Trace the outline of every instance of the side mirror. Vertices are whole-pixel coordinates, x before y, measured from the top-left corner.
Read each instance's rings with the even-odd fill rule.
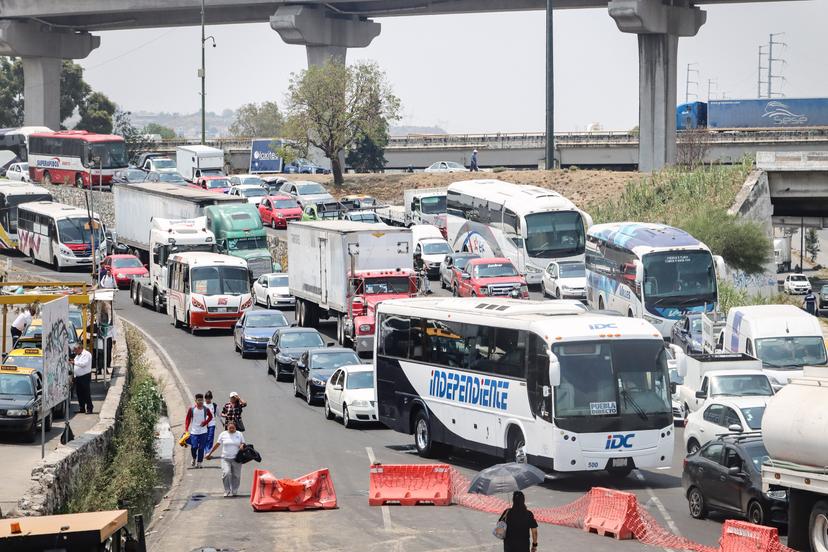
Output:
[[[333,347],[337,344],[334,342],[330,342],[325,346],[329,347]]]
[[[643,282],[644,278],[644,272],[643,265],[640,261],[636,259],[634,261],[636,273],[636,280],[639,282]]]
[[[698,390],[695,394],[695,397],[699,399],[706,399],[707,397],[707,395],[705,391]]]
[[[549,357],[549,378],[550,386],[555,387],[559,386],[561,381],[561,370],[560,363],[557,356],[549,350],[547,353]]]
[[[738,476],[741,472],[741,468],[739,467],[729,467],[728,470],[728,474],[734,476]]]
[[[546,386],[546,385],[542,387],[542,394],[544,398],[549,398],[547,397],[551,396],[551,390],[550,386]]]
[[[469,280],[471,277],[469,273],[464,272],[461,274],[461,278],[464,280]]]
[[[243,327],[242,323],[240,321],[235,324],[236,329],[237,328],[239,328]]]
[[[341,391],[343,388],[344,387],[340,384],[335,384],[337,385],[333,385],[333,389],[337,391]]]
[[[740,424],[732,424],[728,426],[728,431],[735,433],[740,433],[744,430]]]

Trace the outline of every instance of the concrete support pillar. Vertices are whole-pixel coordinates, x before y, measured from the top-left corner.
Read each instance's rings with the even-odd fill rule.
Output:
[[[0,55],[17,56],[22,57],[24,76],[24,124],[34,126],[45,126],[57,130],[60,124],[60,80],[62,59],[79,59],[87,57],[91,51],[99,46],[100,38],[87,33],[53,29],[32,21],[2,20],[0,24]]]
[[[340,63],[346,63],[347,47],[341,46],[328,46],[306,45],[306,52],[309,67],[323,65],[329,60],[334,60]]]
[[[56,130],[60,128],[60,83],[62,60],[58,58],[46,57],[22,57],[24,80],[24,126],[44,126]]]
[[[636,33],[638,37],[639,55],[639,171],[653,171],[674,163],[676,159],[676,134],[675,111],[677,103],[677,61],[678,39],[683,36],[694,36],[706,19],[706,12],[688,5],[679,5],[680,1],[669,5],[660,0],[611,0],[608,5],[609,12],[622,32]]]

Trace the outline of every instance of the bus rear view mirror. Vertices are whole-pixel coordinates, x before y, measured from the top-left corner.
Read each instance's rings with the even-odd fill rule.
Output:
[[[548,354],[549,358],[549,382],[551,387],[556,387],[560,385],[561,378],[561,374],[560,363],[557,356],[549,350]]]
[[[644,281],[644,271],[643,264],[637,259],[633,261],[635,265],[636,279],[639,283]]]

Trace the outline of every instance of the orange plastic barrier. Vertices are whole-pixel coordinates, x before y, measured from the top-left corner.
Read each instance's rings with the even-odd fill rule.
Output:
[[[583,526],[585,531],[594,532],[602,536],[610,534],[616,539],[623,540],[634,538],[633,527],[638,521],[638,509],[637,500],[634,494],[600,487],[593,487],[590,492],[590,500]]]
[[[296,479],[277,479],[269,471],[256,469],[254,473],[253,485],[251,495],[251,505],[255,511],[299,511],[309,509],[331,509],[337,507],[336,493],[328,469],[322,469],[300,477]]]
[[[732,520],[725,520],[720,541],[720,552],[742,552],[746,551],[757,552],[776,552],[786,548],[780,543],[777,529],[753,524],[744,521]]]
[[[441,506],[450,505],[452,500],[451,488],[452,484],[452,469],[446,464],[419,464],[411,465],[375,464],[370,467],[369,486],[369,506],[380,506],[386,504],[397,504],[407,506],[421,504],[429,504]]]

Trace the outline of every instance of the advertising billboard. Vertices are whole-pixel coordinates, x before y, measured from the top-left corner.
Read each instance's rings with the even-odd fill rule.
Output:
[[[277,155],[277,151],[282,145],[282,140],[274,139],[253,139],[251,142],[251,153],[250,158],[249,173],[253,174],[260,173],[281,173],[283,168],[283,159]]]

